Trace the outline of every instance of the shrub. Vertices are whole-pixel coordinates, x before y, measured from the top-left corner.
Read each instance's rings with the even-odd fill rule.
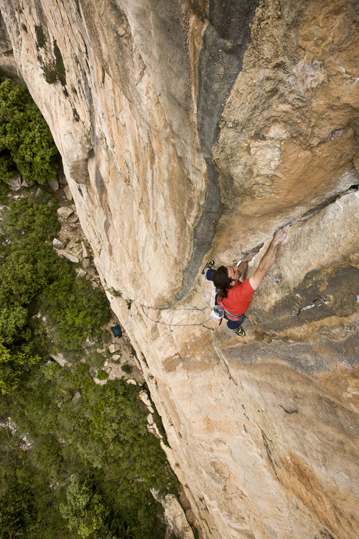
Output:
[[[95,350],[96,351],[90,351],[87,357],[87,364],[95,368],[100,368],[103,366],[104,362],[104,356],[100,353]]]
[[[121,364],[121,368],[126,374],[130,375],[132,373],[133,369],[133,368],[130,364],[126,363],[125,362],[122,366]]]
[[[100,380],[107,380],[109,375],[108,374],[105,370],[99,370],[96,376],[97,379]]]
[[[43,74],[45,79],[48,84],[53,84],[55,83],[57,79],[57,75],[55,59],[54,61],[53,59],[48,61],[42,65]]]
[[[5,303],[5,304],[0,305],[0,340],[10,343],[17,334],[26,326],[28,318],[28,311],[25,307],[18,303],[15,303],[11,305]]]
[[[94,383],[86,366],[81,363],[62,368],[52,362],[32,369],[14,392],[0,398],[0,422],[10,416],[15,423],[19,433],[26,432],[32,447],[22,458],[26,461],[26,479],[35,476],[37,480],[30,482],[32,499],[36,501],[36,508],[26,508],[31,498],[24,500],[24,512],[31,510],[33,515],[32,528],[25,528],[27,537],[31,539],[39,537],[72,537],[86,533],[95,527],[92,537],[111,537],[132,539],[165,538],[165,526],[158,520],[158,514],[163,512],[161,505],[154,500],[148,489],[153,488],[162,492],[176,491],[178,482],[169,468],[158,439],[147,432],[147,413],[142,412],[142,404],[138,396],[139,387],[129,386],[122,380],[109,381],[105,386],[99,386]],[[18,461],[19,448],[11,445],[17,440],[7,435],[0,453],[0,481],[6,472],[13,473]],[[72,398],[81,387],[81,400]],[[64,529],[64,519],[73,531],[69,532]],[[55,525],[62,529],[57,535],[53,532]],[[6,461],[2,460],[1,454],[10,456]],[[100,507],[105,505],[106,513]],[[46,531],[42,531],[45,522]],[[59,515],[60,507],[63,516]]]
[[[100,327],[109,320],[110,314],[107,299],[101,289],[95,289],[83,278],[76,277],[70,264],[61,259],[61,265],[58,269],[57,278],[41,295],[43,307],[48,313],[50,322],[54,327],[56,341],[70,350],[80,349],[87,337],[99,338],[101,331]]]
[[[44,33],[43,29],[41,25],[35,25],[35,31],[37,42],[37,47],[39,48],[43,48],[46,44],[46,37]]]
[[[35,183],[42,184],[56,177],[57,167],[55,158],[58,152],[49,129],[38,108],[31,98],[26,87],[17,85],[9,79],[5,79],[0,85],[0,181],[7,182],[19,171],[23,178],[31,185]]]
[[[58,77],[62,85],[65,86],[66,84],[66,73],[62,55],[55,39],[53,42],[53,49],[55,57],[55,66],[57,74]]]
[[[48,206],[42,195],[13,202],[3,216],[3,232],[9,243],[0,245],[0,338],[4,343],[13,347],[9,354],[21,352],[21,346],[31,342],[34,347],[46,348],[44,329],[39,320],[32,320],[31,316],[39,310],[46,312],[47,322],[55,345],[75,352],[79,350],[88,336],[101,337],[100,326],[108,321],[110,313],[106,296],[101,289],[93,289],[88,281],[82,278],[78,278],[71,263],[58,257],[50,243],[60,227],[56,217],[56,205]],[[21,373],[18,369],[14,369],[14,384],[7,383],[7,387],[15,387]],[[11,377],[9,369],[18,362],[7,362],[8,381]]]
[[[36,248],[41,244],[47,241],[52,241],[61,227],[56,215],[57,203],[53,198],[51,206],[49,206],[47,196],[43,202],[40,196],[35,198],[20,199],[10,205],[10,211],[5,212],[3,218],[3,229],[7,238],[18,245],[24,247],[29,246],[33,247],[36,243]]]
[[[44,77],[47,83],[52,84],[59,80],[64,87],[66,84],[66,72],[61,52],[57,44],[57,40],[53,40],[53,51],[55,58],[52,58],[46,61],[42,60],[41,57],[38,57],[40,63],[43,71]]]
[[[102,527],[109,511],[105,506],[99,494],[95,492],[95,488],[88,481],[80,482],[79,476],[73,475],[70,478],[66,493],[67,504],[60,504],[60,510],[61,514],[68,522],[69,529],[76,531],[81,538],[85,539]]]
[[[36,355],[32,355],[30,345],[22,345],[20,350],[11,351],[7,346],[0,342],[0,389],[2,394],[6,394],[15,389],[19,383],[19,379],[22,373],[22,368],[24,364],[31,365],[38,363],[41,359],[41,357]]]

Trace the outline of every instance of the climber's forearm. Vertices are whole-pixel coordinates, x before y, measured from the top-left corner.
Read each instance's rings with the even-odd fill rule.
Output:
[[[278,248],[278,243],[276,246],[273,241],[273,240],[267,251],[260,262],[258,267],[254,274],[250,277],[249,281],[253,289],[256,290],[261,283],[264,277],[274,263],[276,256]]]
[[[264,277],[274,263],[276,256],[279,244],[283,242],[286,237],[290,225],[289,224],[276,230],[271,243],[267,251],[263,257],[257,269],[252,277],[250,277],[249,281],[253,289],[256,290],[261,283]]]
[[[257,272],[258,271],[266,273],[267,273],[274,263],[275,261],[278,248],[278,244],[274,245],[273,239],[268,249],[259,264]]]
[[[241,276],[243,277],[247,269],[248,265],[248,261],[245,260],[245,259],[239,264],[238,269],[239,271]]]

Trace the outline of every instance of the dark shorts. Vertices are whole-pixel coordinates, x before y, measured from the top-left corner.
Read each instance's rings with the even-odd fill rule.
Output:
[[[225,313],[224,317],[227,321],[227,327],[232,330],[234,330],[238,328],[243,322],[245,318],[245,314],[241,315],[239,319],[235,321],[231,320]],[[213,282],[213,275],[215,271],[214,269],[207,269],[205,273],[205,275],[206,279]],[[215,304],[217,305],[218,304],[217,300],[218,298],[219,292],[216,288]]]

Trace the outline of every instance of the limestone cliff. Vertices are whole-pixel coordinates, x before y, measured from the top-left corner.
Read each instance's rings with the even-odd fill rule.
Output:
[[[358,3],[354,0],[175,0],[69,0],[1,0],[1,53],[10,41],[19,72],[49,124],[58,147],[84,232],[91,244],[104,287],[122,292],[122,298],[110,296],[112,307],[128,331],[165,424],[174,457],[172,464],[192,505],[186,514],[204,539],[354,539],[358,538],[359,480],[359,391],[358,368],[359,258],[358,254],[359,74]],[[276,262],[256,294],[246,322],[247,337],[240,340],[223,327],[208,321],[213,290],[200,273],[206,259],[213,257],[219,263],[233,264],[253,247],[265,249],[276,227],[289,222],[292,226]],[[330,302],[292,317],[292,310],[309,305],[317,297],[329,297]]]

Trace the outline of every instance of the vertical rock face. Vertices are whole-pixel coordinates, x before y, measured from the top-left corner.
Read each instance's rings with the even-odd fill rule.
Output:
[[[359,499],[359,383],[358,379],[359,263],[358,251],[359,77],[358,3],[353,0],[267,1],[243,0],[208,1],[76,0],[64,3],[53,0],[0,0],[1,13],[8,33],[0,21],[1,37],[10,41],[18,69],[52,130],[85,234],[93,247],[96,263],[105,287],[122,292],[122,298],[109,296],[113,308],[128,331],[165,424],[172,450],[169,457],[190,501],[189,520],[197,526],[201,539],[357,539]],[[255,246],[264,251],[276,227],[288,222],[292,225],[286,241],[248,311],[247,336],[242,340],[208,320],[213,290],[200,271],[207,257],[230,265]],[[292,311],[310,305],[316,297],[329,298],[325,304],[292,317]]]

